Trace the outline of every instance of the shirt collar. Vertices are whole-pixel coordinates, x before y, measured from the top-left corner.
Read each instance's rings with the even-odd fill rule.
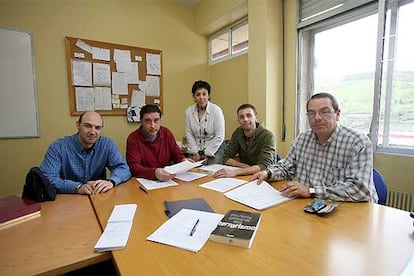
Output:
[[[142,126],[139,129],[140,133],[143,135],[146,140],[146,141],[150,142],[154,142],[159,136],[159,130],[156,136],[154,137],[148,135],[144,130]]]
[[[328,139],[324,144],[320,144],[320,143],[316,134],[317,133],[312,133],[314,134],[314,138],[317,142],[319,144],[324,146],[327,145],[331,144],[334,140],[336,140],[339,134],[338,134],[340,130],[340,126],[338,123],[335,129],[332,133]]]

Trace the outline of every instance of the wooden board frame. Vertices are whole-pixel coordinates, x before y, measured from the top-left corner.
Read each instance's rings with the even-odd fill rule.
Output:
[[[139,81],[146,81],[147,71],[147,63],[146,58],[147,54],[154,54],[160,56],[160,75],[150,75],[159,77],[159,96],[145,96],[145,104],[157,104],[162,111],[163,102],[162,98],[163,94],[162,67],[162,51],[158,50],[122,45],[85,39],[66,36],[65,39],[66,53],[67,71],[69,92],[70,110],[70,114],[73,116],[78,116],[84,112],[76,109],[76,104],[75,85],[73,85],[72,64],[72,60],[83,61],[94,63],[101,63],[110,65],[111,74],[116,71],[116,64],[113,58],[114,50],[128,50],[131,54],[131,61],[136,61],[138,62]],[[78,47],[76,44],[79,40],[91,46],[110,50],[110,60],[108,61],[93,59],[92,54]],[[115,115],[126,116],[127,109],[123,108],[114,108],[112,104],[112,110],[94,110],[103,115]],[[130,107],[132,91],[140,89],[139,84],[128,84],[128,95],[119,95],[120,100],[126,101]],[[111,96],[114,95],[111,86]],[[140,56],[142,60],[135,60]],[[92,86],[85,86],[88,87],[95,87],[92,83]]]

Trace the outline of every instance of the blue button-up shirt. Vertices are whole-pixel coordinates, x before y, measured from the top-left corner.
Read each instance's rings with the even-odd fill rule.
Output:
[[[90,151],[85,151],[80,143],[78,139],[78,133],[61,138],[56,141],[50,146],[40,167],[41,171],[48,179],[51,184],[54,185],[59,193],[75,193],[76,188],[80,183],[84,183],[95,180],[104,179],[112,180],[117,184],[128,180],[131,176],[129,168],[113,140],[107,137],[101,136],[95,143]],[[106,179],[106,167],[110,172],[110,176]]]

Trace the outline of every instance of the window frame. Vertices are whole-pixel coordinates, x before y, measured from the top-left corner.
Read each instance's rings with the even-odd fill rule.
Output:
[[[314,45],[314,38],[315,34],[374,14],[378,14],[377,43],[373,98],[373,115],[369,131],[369,135],[371,140],[374,152],[396,155],[410,156],[414,156],[414,148],[407,145],[391,145],[385,146],[378,143],[378,139],[380,123],[380,104],[387,105],[386,102],[381,103],[381,93],[389,93],[386,87],[381,87],[381,81],[382,75],[386,72],[382,72],[382,60],[384,47],[382,38],[385,33],[385,26],[386,22],[385,18],[387,11],[397,2],[401,6],[412,1],[389,1],[388,8],[385,0],[381,0],[374,3],[368,4],[348,12],[337,15],[325,20],[303,27],[298,26],[297,49],[297,54],[298,58],[297,65],[297,93],[296,108],[297,112],[295,129],[296,135],[309,126],[304,110],[307,100],[314,92],[314,88],[313,69],[315,60],[313,59]],[[391,33],[396,29],[390,29]],[[396,45],[390,45],[391,48]],[[387,107],[385,106],[385,113]]]
[[[237,57],[244,54],[248,53],[248,47],[235,53],[233,53],[233,32],[238,29],[246,25],[248,26],[248,18],[246,17],[223,29],[213,34],[208,37],[208,55],[209,65],[211,65]],[[212,50],[212,41],[217,38],[223,35],[224,34],[228,34],[228,44],[229,54],[218,58],[213,60],[212,57],[213,55]],[[248,43],[249,39],[247,39]]]

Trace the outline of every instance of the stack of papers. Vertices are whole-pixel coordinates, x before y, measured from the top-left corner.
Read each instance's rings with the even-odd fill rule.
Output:
[[[258,210],[262,210],[269,207],[285,202],[292,199],[282,195],[279,191],[275,189],[268,183],[264,181],[259,185],[258,185],[256,180],[255,180],[223,194],[229,198],[235,201],[253,208]]]
[[[101,252],[113,250],[122,249],[126,246],[132,226],[133,218],[137,208],[137,204],[124,204],[122,205],[115,205],[115,206],[109,218],[106,226],[104,231],[96,244],[94,248],[96,252]]]
[[[177,214],[172,217],[163,224],[153,233],[147,237],[147,240],[164,244],[195,252],[198,252],[204,245],[207,241],[211,233],[216,227],[218,223],[223,217],[223,215],[214,213],[187,209],[182,209]]]

